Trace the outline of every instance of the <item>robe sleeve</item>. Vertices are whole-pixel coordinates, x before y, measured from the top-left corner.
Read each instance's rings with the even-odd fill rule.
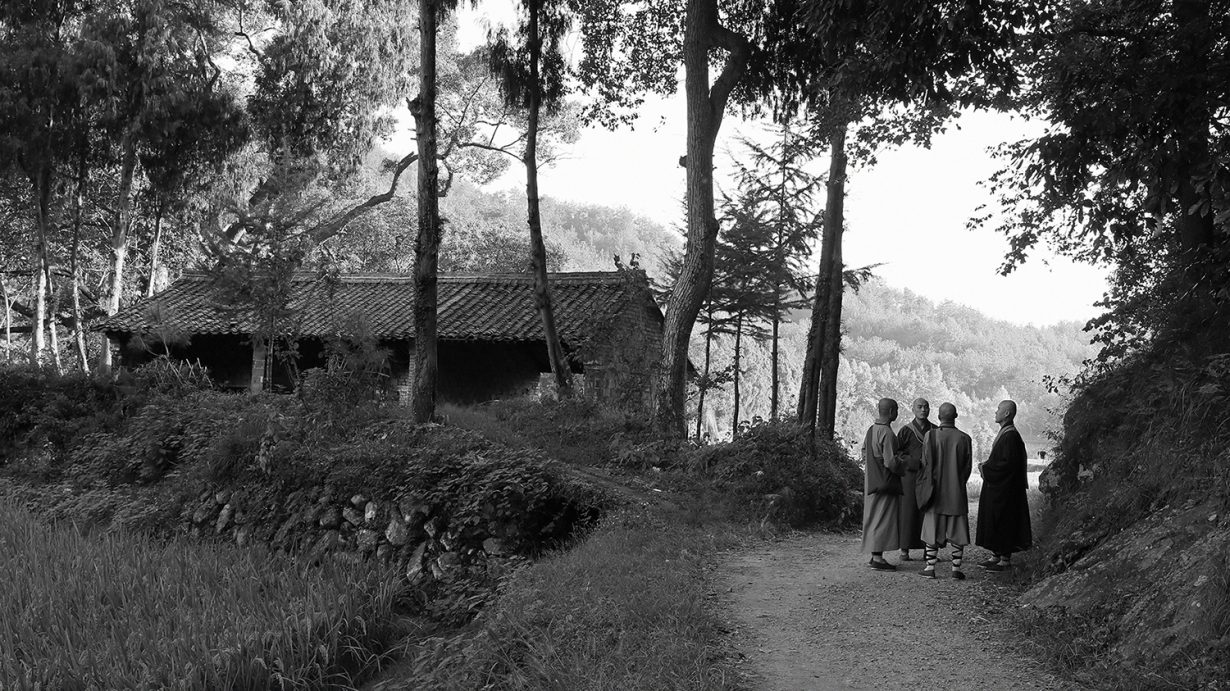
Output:
[[[902,426],[898,431],[896,437],[897,447],[902,455],[903,465],[902,472],[917,472],[921,466],[921,452],[916,456],[909,451],[910,447],[917,439],[908,424]]]
[[[958,456],[957,461],[958,467],[958,471],[962,484],[966,483],[969,479],[972,473],[972,440],[968,435],[964,435],[960,440],[958,446]]]
[[[903,475],[907,460],[898,451],[897,437],[890,431],[882,436],[882,445],[883,461],[886,469],[891,473],[898,475]]]
[[[1009,431],[1000,439],[1000,443],[995,445],[989,458],[983,467],[984,481],[994,484],[1010,483],[1014,475],[1020,472],[1026,462],[1024,445],[1018,432]]]

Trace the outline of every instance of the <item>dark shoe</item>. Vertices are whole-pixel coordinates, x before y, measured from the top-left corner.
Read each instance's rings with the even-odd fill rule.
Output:
[[[983,567],[986,570],[990,572],[1002,572],[1010,570],[1011,566],[997,563],[995,564]]]
[[[912,559],[908,553],[909,552],[903,552],[900,556],[900,560],[904,562],[912,561]]]
[[[920,572],[920,576],[930,579],[936,579],[936,573],[934,569],[925,569]]]
[[[877,561],[873,559],[869,563],[870,567],[878,570],[895,571],[897,567],[885,561]]]
[[[966,578],[965,574],[961,571],[952,571],[952,578],[958,580],[965,580]]]
[[[982,562],[978,564],[979,568],[988,569],[994,566],[999,566],[999,558],[993,558]]]

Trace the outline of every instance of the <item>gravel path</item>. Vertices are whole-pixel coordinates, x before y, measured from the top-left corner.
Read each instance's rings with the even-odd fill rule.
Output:
[[[817,534],[798,536],[734,552],[718,567],[716,577],[726,601],[732,643],[743,660],[749,684],[753,689],[1068,689],[1080,687],[1053,678],[994,634],[992,621],[980,614],[981,603],[999,594],[990,580],[996,577],[975,567],[988,554],[976,548],[966,549],[966,581],[951,580],[949,563],[941,561],[936,581],[921,578],[922,560],[904,563],[895,573],[869,569],[857,535]],[[898,563],[897,554],[889,554],[889,562]]]

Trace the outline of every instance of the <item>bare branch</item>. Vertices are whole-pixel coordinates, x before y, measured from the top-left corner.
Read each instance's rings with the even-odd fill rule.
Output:
[[[238,29],[234,35],[245,39],[247,43],[249,52],[255,56],[258,61],[263,61],[263,54],[256,48],[252,39],[244,27],[244,11],[240,6],[238,16]]]
[[[480,142],[468,142],[459,144],[458,148],[473,148],[506,154],[520,161],[520,156],[504,147],[514,145],[518,140],[515,141],[503,147],[499,146],[491,145]]]
[[[365,201],[308,230],[305,235],[313,241],[318,244],[338,234],[351,222],[375,207],[393,199],[402,173],[419,159],[416,152],[408,154],[399,161],[395,168],[389,189],[383,193],[374,195]]]

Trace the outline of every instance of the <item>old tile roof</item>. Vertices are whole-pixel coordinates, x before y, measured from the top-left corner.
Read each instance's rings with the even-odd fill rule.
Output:
[[[373,336],[392,340],[413,337],[413,278],[407,275],[356,274],[342,276],[334,289],[314,276],[300,275],[292,281],[289,331],[305,336],[323,336],[337,334],[356,314],[365,316]],[[440,275],[438,305],[439,338],[465,340],[533,341],[542,339],[542,326],[533,301],[532,277],[527,274],[492,274],[484,275]],[[148,331],[158,317],[190,334],[243,334],[252,333],[255,321],[251,308],[227,304],[212,277],[189,273],[152,298],[141,299],[93,328],[111,334]],[[636,289],[635,278],[620,272],[550,273],[557,325],[562,340],[577,345],[599,334],[624,304],[634,300],[650,300],[648,292]]]

